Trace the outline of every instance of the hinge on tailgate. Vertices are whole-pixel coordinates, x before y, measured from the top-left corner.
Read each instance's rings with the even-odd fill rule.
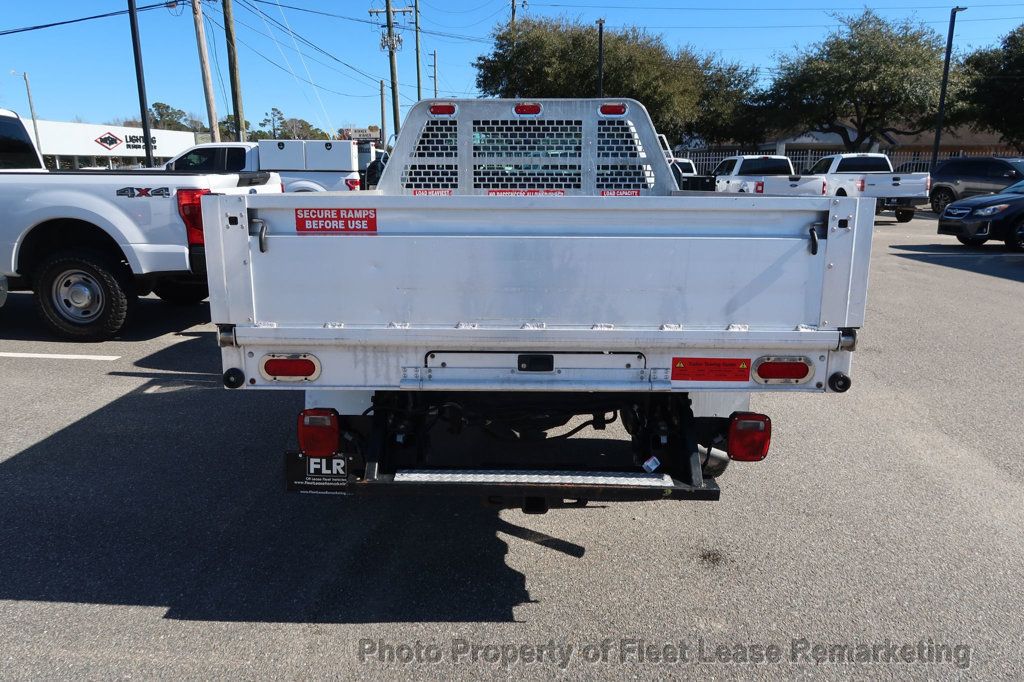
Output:
[[[233,347],[237,345],[235,333],[235,324],[217,324],[217,341],[219,347]]]
[[[843,350],[852,351],[856,350],[857,340],[857,328],[839,328],[840,335],[839,350]]]

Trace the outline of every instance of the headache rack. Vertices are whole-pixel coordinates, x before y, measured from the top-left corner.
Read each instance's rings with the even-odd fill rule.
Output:
[[[668,195],[677,188],[647,111],[638,101],[627,99],[544,100],[476,99],[472,100],[429,100],[418,103],[410,112],[404,128],[377,187],[383,194],[431,196],[470,195],[518,196],[621,196]]]

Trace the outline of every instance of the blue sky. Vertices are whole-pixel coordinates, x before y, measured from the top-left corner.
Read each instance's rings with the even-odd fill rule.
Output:
[[[388,77],[387,54],[380,49],[380,32],[366,10],[383,7],[383,0],[278,0],[234,0],[246,118],[256,125],[272,106],[324,128],[379,123],[379,79]],[[590,22],[604,16],[609,27],[637,24],[663,36],[670,46],[690,45],[696,51],[771,69],[777,55],[822,38],[836,22],[829,12],[856,14],[865,6],[857,2],[838,0],[827,12],[821,0],[769,3],[762,0],[735,0],[725,3],[702,0],[530,0],[524,10],[521,0],[517,16],[564,16]],[[29,114],[23,81],[10,73],[28,71],[39,118],[104,123],[138,114],[128,17],[119,16],[0,37],[0,106]],[[511,0],[420,0],[424,97],[432,95],[428,52],[438,51],[440,96],[475,96],[473,59],[489,50],[489,35],[496,22],[507,21]],[[186,0],[175,11],[160,7],[139,14],[149,102],[162,101],[190,112],[205,112],[191,10]],[[0,31],[125,9],[127,0],[48,0],[37,2],[1,0]],[[985,0],[958,16],[955,46],[962,51],[988,45],[1024,21],[1024,3],[1004,0]],[[219,116],[229,112],[229,94],[220,0],[204,1]],[[936,0],[881,0],[867,5],[889,18],[915,17],[945,35],[951,4]],[[399,79],[404,111],[417,98],[413,31],[403,29],[404,45],[399,54]],[[324,52],[292,38],[274,22],[287,26]],[[137,0],[141,7],[156,0]],[[413,4],[395,0],[395,7]]]

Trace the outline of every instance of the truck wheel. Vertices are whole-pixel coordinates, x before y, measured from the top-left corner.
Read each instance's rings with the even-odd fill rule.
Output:
[[[981,237],[969,237],[957,236],[957,239],[962,245],[970,247],[979,247],[983,245],[987,240],[987,238]]]
[[[158,284],[153,287],[153,291],[162,301],[175,305],[194,305],[200,303],[209,296],[208,285],[204,282],[167,282]]]
[[[941,188],[934,191],[931,196],[931,206],[934,213],[941,215],[947,206],[954,201],[955,197],[951,191],[945,188]]]
[[[44,323],[58,336],[72,340],[85,341],[100,341],[114,336],[124,325],[133,296],[131,285],[122,267],[98,253],[65,251],[53,255],[44,260],[36,270],[34,281],[34,296],[36,307]]]
[[[1014,252],[1019,252],[1024,251],[1024,220],[1021,220],[1014,226],[1006,237],[1004,241],[1007,249]]]
[[[910,222],[913,218],[915,214],[915,209],[896,209],[895,214],[897,222],[902,223]]]

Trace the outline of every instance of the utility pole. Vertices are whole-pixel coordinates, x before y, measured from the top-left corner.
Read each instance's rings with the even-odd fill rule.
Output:
[[[220,136],[211,76],[210,71],[201,5],[201,0],[192,0],[192,7],[201,71],[209,125],[213,142],[220,142]]]
[[[603,36],[603,29],[605,21],[603,18],[597,20],[598,30],[598,54],[597,77],[597,95],[599,98],[604,96],[603,87],[603,73],[604,59]]]
[[[12,70],[10,75],[14,76],[21,75],[24,79],[29,107],[32,120],[35,139],[35,145],[40,154],[42,154],[36,112],[32,96],[29,78],[29,74],[25,72],[19,74],[17,71]]]
[[[394,30],[394,14],[406,14],[414,11],[414,7],[393,8],[391,0],[385,0],[385,10],[368,10],[371,16],[383,13],[386,18],[386,35],[382,38],[382,43],[389,53],[390,73],[392,88],[392,104],[394,123],[394,131],[397,136],[400,128],[399,90],[397,68],[397,50],[401,42],[400,37],[396,36]]]
[[[511,10],[510,23],[510,27],[514,28],[515,23],[516,19],[516,5],[518,0],[511,0]]]
[[[421,74],[421,59],[419,13],[419,0],[414,0],[415,43],[416,61],[417,85],[417,100],[422,100]]]
[[[380,97],[381,119],[380,132],[381,130],[381,140],[382,148],[386,150],[387,140],[386,106],[385,89],[385,81],[380,79]]]
[[[153,147],[148,114],[148,106],[145,85],[137,16],[136,0],[128,0],[128,5],[138,92],[141,115],[141,123],[143,131],[145,153],[147,167],[152,167],[154,163]]]
[[[233,107],[237,131],[237,141],[242,142],[246,141],[245,120],[242,101],[242,96],[238,68],[236,43],[233,17],[232,0],[222,0],[222,6],[227,46],[228,65]]]
[[[438,89],[437,66],[437,52],[435,49],[432,54],[433,54],[433,95],[435,99],[438,97]]]
[[[941,84],[939,105],[933,149],[930,168],[933,172],[937,164],[945,113],[945,103],[950,65],[955,23],[957,13],[968,10],[967,8],[956,6],[950,10],[950,19],[948,31],[943,74]]]

